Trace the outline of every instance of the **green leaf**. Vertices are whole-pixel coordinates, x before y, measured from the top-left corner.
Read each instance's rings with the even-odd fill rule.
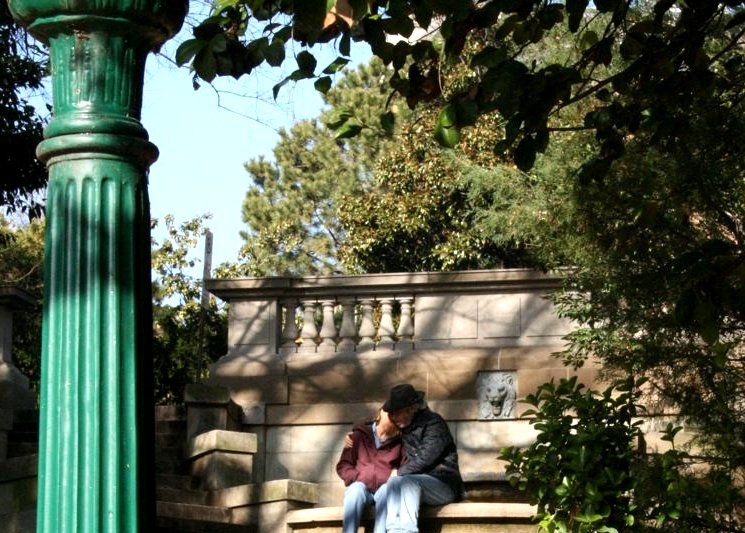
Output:
[[[269,65],[274,66],[280,66],[283,62],[285,58],[285,42],[281,39],[275,38],[270,45],[263,50],[263,55]]]
[[[505,48],[497,48],[493,46],[487,46],[473,57],[471,61],[471,66],[474,67],[482,66],[491,68],[496,67],[501,63],[506,60],[508,56]]]
[[[448,127],[438,124],[435,131],[435,138],[440,145],[448,148],[452,148],[456,146],[460,139],[460,131],[455,127]]]
[[[199,76],[199,77],[208,82],[212,82],[216,76],[217,65],[215,57],[211,50],[207,46],[198,53],[196,55],[193,62],[193,67],[195,71]]]
[[[339,42],[339,53],[343,55],[349,57],[351,50],[351,36],[349,32],[345,31],[342,36]]]
[[[278,83],[274,85],[272,89],[273,95],[274,100],[276,100],[279,92],[282,87],[292,80],[292,75],[288,76]]]
[[[457,127],[461,128],[465,126],[474,125],[479,116],[479,107],[472,99],[462,99],[455,102],[456,118]]]
[[[566,8],[569,15],[568,26],[570,31],[574,33],[578,30],[583,19],[585,11],[590,0],[566,0]]]
[[[522,139],[515,150],[514,155],[514,159],[517,166],[521,171],[526,172],[533,168],[536,157],[536,147],[534,139],[530,136],[527,136]]]
[[[583,33],[580,41],[580,45],[583,49],[587,49],[591,47],[597,43],[599,39],[597,33],[592,30],[588,30]]]
[[[224,52],[227,48],[227,40],[224,34],[221,33],[214,36],[210,41],[209,45],[211,49],[214,53],[219,53]]]
[[[314,83],[315,89],[325,95],[331,87],[332,81],[329,76],[324,76],[317,79]]]
[[[178,66],[182,66],[188,62],[207,45],[206,41],[199,39],[190,39],[183,42],[178,48],[175,55],[175,59]]]
[[[303,50],[298,54],[296,58],[298,66],[298,70],[304,73],[313,74],[316,66],[317,62],[315,58],[309,51]]]
[[[342,57],[338,57],[333,61],[323,70],[323,74],[334,74],[340,70],[350,62],[350,59]]]
[[[352,119],[347,121],[336,130],[335,139],[341,139],[355,137],[362,130],[362,126],[356,121]]]
[[[380,123],[382,128],[388,135],[392,135],[394,130],[395,124],[395,115],[392,111],[388,111],[380,116]]]
[[[343,108],[334,108],[328,117],[323,121],[328,128],[333,130],[339,127],[352,117],[355,115],[350,109],[341,107]]]

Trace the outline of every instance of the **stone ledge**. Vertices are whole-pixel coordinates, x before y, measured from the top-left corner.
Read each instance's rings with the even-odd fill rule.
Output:
[[[156,501],[156,511],[158,517],[166,517],[190,520],[195,520],[203,522],[230,523],[231,519],[230,510],[223,507],[218,507],[202,505],[171,502]]]
[[[237,453],[254,454],[257,450],[257,439],[256,434],[222,430],[212,430],[196,436],[189,440],[185,449],[185,458],[190,459],[194,459],[201,456],[215,451]]]
[[[436,519],[444,521],[449,520],[476,520],[481,521],[487,519],[495,523],[502,522],[508,522],[531,523],[537,510],[535,506],[525,503],[498,503],[462,502],[439,506],[424,506],[420,513],[420,518],[426,520]],[[288,526],[292,528],[300,526],[314,526],[341,525],[343,514],[343,507],[325,507],[323,508],[301,509],[288,512],[287,519]]]
[[[185,387],[184,398],[185,403],[190,403],[215,405],[226,405],[232,402],[230,392],[227,388],[200,384],[189,384]]]
[[[309,482],[287,479],[235,486],[210,492],[208,498],[209,504],[230,508],[267,503],[277,501],[289,501],[312,504],[318,503],[319,497],[317,484]]]

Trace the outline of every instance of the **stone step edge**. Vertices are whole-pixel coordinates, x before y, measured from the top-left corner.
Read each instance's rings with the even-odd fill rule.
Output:
[[[537,510],[536,506],[524,503],[496,503],[474,502],[463,502],[449,504],[442,506],[423,506],[419,516],[426,519],[451,520],[477,519],[479,520],[490,519],[501,522],[513,522],[528,523],[532,521]],[[343,513],[343,507],[323,507],[316,508],[292,510],[287,513],[287,524],[292,527],[341,524]]]
[[[219,507],[228,509],[281,501],[290,501],[305,504],[317,504],[319,499],[318,485],[314,483],[290,479],[274,480],[259,483],[245,484],[212,491],[204,491],[204,500],[209,507]],[[196,498],[195,491],[187,488],[184,492],[184,499],[191,498]],[[178,503],[170,500],[163,503]]]
[[[210,430],[194,437],[188,440],[184,449],[184,458],[193,460],[212,452],[222,452],[246,454],[255,454],[257,450],[257,435],[253,433],[248,433],[224,430]]]
[[[156,513],[157,517],[172,518],[210,523],[231,523],[231,514],[230,509],[222,507],[184,503],[156,501]]]

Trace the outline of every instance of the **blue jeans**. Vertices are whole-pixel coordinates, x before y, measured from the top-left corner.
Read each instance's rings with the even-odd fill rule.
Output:
[[[420,503],[431,505],[443,505],[455,501],[456,495],[450,486],[436,478],[426,474],[412,474],[390,478],[387,483],[387,512],[386,529],[388,533],[418,533],[418,518]]]
[[[361,518],[366,506],[370,504],[374,504],[375,512],[375,518],[374,533],[385,533],[386,515],[386,484],[382,485],[374,494],[361,482],[357,481],[349,485],[345,490],[343,508],[343,533],[357,533]]]

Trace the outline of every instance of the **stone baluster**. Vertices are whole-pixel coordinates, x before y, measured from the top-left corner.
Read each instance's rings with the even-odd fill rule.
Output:
[[[317,304],[315,300],[305,300],[300,303],[303,309],[303,326],[300,334],[302,341],[301,350],[305,352],[311,351],[315,353],[316,345],[315,341],[317,336],[317,330],[315,322],[315,313]]]
[[[412,317],[414,299],[410,297],[400,298],[401,313],[398,331],[398,338],[397,349],[412,349],[413,345],[414,327]]]
[[[342,319],[339,333],[340,341],[337,347],[337,351],[343,351],[350,352],[354,351],[356,345],[357,335],[355,321],[355,300],[351,297],[339,299],[342,307]]]
[[[297,347],[296,341],[299,335],[296,322],[296,312],[298,304],[298,301],[294,299],[288,299],[281,302],[285,310],[285,319],[284,328],[282,334],[282,353],[292,353],[296,351]]]
[[[395,344],[395,330],[393,322],[392,310],[394,301],[393,298],[384,298],[380,300],[381,312],[381,320],[378,334],[380,339],[376,349],[378,350],[385,349],[392,350]]]
[[[375,347],[375,342],[374,338],[376,334],[376,330],[373,319],[374,300],[368,298],[359,300],[361,308],[361,322],[359,332],[360,340],[357,351],[364,351],[373,350]]]
[[[322,324],[319,335],[320,339],[319,349],[322,348],[326,351],[335,351],[336,347],[336,339],[337,333],[334,318],[334,309],[336,304],[335,300],[323,300],[321,304],[323,312],[322,317]]]

